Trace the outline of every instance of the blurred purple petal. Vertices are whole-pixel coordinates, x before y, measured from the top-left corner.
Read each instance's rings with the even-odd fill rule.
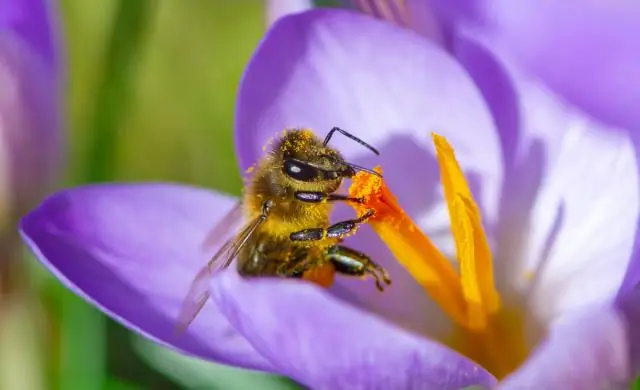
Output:
[[[623,280],[631,255],[640,205],[639,196],[638,170],[631,140],[624,132],[615,131],[568,104],[533,79],[527,77],[508,61],[506,56],[475,38],[461,35],[456,42],[455,53],[477,82],[491,108],[501,135],[505,164],[505,179],[501,202],[501,215],[496,238],[498,246],[495,250],[497,277],[509,288],[519,288],[531,295],[536,313],[547,320],[568,310],[615,296]]]
[[[313,8],[313,0],[266,0],[266,8],[267,26],[269,26],[282,17],[292,14],[308,10]]]
[[[628,388],[631,378],[628,363],[626,325],[621,315],[612,307],[599,307],[590,309],[560,321],[550,329],[550,334],[527,361],[517,371],[506,378],[499,387],[500,390],[530,389],[568,389],[591,390]]]
[[[19,213],[27,207],[31,207],[51,183],[60,167],[60,152],[62,140],[60,111],[59,78],[44,61],[41,53],[36,52],[33,46],[26,45],[24,41],[14,34],[0,30],[0,150],[0,164],[2,187],[10,192],[4,196],[11,198],[7,203]]]
[[[387,322],[333,298],[325,291],[313,285],[296,281],[268,280],[243,280],[234,273],[228,272],[212,279],[211,288],[212,296],[230,321],[262,355],[270,361],[279,373],[289,376],[315,389],[405,389],[410,388],[457,389],[474,384],[492,386],[496,380],[479,366],[443,346],[402,330]]]
[[[21,229],[23,236],[42,263],[70,289],[98,307],[124,325],[158,342],[199,357],[240,366],[268,370],[269,366],[230,325],[214,304],[209,303],[185,333],[178,337],[174,332],[179,308],[193,277],[208,259],[201,246],[207,233],[235,202],[232,198],[201,189],[169,184],[142,184],[138,185],[97,185],[61,192],[49,198],[38,208],[22,220]]]
[[[35,53],[43,57],[48,66],[54,66],[58,58],[56,51],[55,43],[58,31],[54,29],[56,27],[53,12],[54,7],[52,1],[46,0],[4,0],[0,2],[0,35],[4,35],[10,30],[27,43]]]
[[[611,2],[588,0],[576,2],[526,0],[519,2],[515,8],[510,0],[487,1],[487,18],[497,38],[505,45],[519,61],[550,85],[556,91],[578,106],[602,120],[617,126],[640,129],[640,114],[636,102],[640,101],[640,29],[640,3],[634,0],[622,0]]]
[[[323,137],[332,126],[340,126],[377,147],[382,152],[379,158],[350,140],[336,136],[332,143],[351,161],[368,167],[381,164],[390,186],[407,212],[418,221],[441,248],[454,248],[450,239],[448,214],[443,202],[430,133],[434,131],[446,136],[455,148],[461,164],[469,176],[474,191],[486,211],[485,219],[490,222],[496,214],[499,184],[501,180],[500,148],[494,126],[484,101],[467,74],[456,61],[433,43],[405,29],[354,12],[335,10],[315,10],[283,18],[275,24],[252,58],[241,85],[236,118],[236,142],[241,168],[245,169],[264,154],[262,147],[270,137],[287,127],[310,127]],[[372,283],[339,277],[335,292],[383,315],[394,318],[414,330],[439,332],[446,330],[448,322],[423,291],[368,229],[363,229],[347,243],[368,253],[390,270],[394,280],[393,288],[383,294],[378,293]],[[413,302],[398,306],[397,302]]]
[[[59,167],[59,159],[61,144],[61,126],[59,114],[59,75],[57,71],[53,20],[48,1],[38,0],[4,0],[0,4],[0,208],[8,208],[0,211],[3,220],[13,219],[12,213],[20,214],[35,201],[50,184]]]

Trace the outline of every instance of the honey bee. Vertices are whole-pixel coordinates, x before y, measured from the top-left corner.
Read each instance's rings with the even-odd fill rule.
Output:
[[[373,210],[360,217],[331,224],[329,218],[334,202],[361,202],[363,200],[336,193],[345,178],[352,178],[358,170],[380,176],[377,172],[345,161],[340,152],[328,145],[333,135],[338,132],[379,155],[376,149],[341,128],[333,127],[322,142],[310,129],[293,129],[285,130],[272,149],[255,167],[253,175],[247,183],[241,200],[207,236],[215,240],[223,236],[239,221],[247,221],[231,239],[227,240],[194,279],[183,305],[178,321],[178,328],[184,330],[192,322],[209,298],[207,282],[213,272],[228,267],[236,259],[237,273],[246,277],[268,276],[302,278],[327,286],[331,284],[335,273],[356,276],[373,276],[378,290],[383,291],[385,285],[392,284],[388,273],[365,254],[340,244],[346,236],[354,232],[373,215]]]

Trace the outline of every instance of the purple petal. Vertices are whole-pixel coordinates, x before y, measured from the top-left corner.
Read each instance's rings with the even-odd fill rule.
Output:
[[[61,131],[59,78],[37,49],[15,33],[0,29],[0,150],[0,185],[11,193],[1,195],[8,195],[10,207],[20,214],[39,200],[58,172],[62,139]]]
[[[640,115],[635,102],[640,101],[640,71],[638,67],[640,60],[640,3],[634,0],[624,0],[612,2],[590,1],[571,2],[553,1],[542,2],[533,0],[519,2],[515,8],[509,0],[488,1],[487,14],[496,35],[518,60],[564,97],[600,119],[616,126],[640,129]]]
[[[553,326],[548,337],[536,350],[520,369],[506,378],[499,387],[500,390],[523,389],[578,389],[583,390],[616,389],[628,388],[631,377],[628,364],[626,325],[620,314],[612,307],[599,307],[590,309],[562,320]]]
[[[401,389],[412,388],[457,389],[474,384],[492,386],[496,380],[482,368],[447,348],[402,330],[387,322],[333,298],[322,289],[304,282],[276,280],[243,280],[233,273],[226,273],[212,279],[211,288],[212,296],[230,321],[262,355],[270,361],[279,373],[289,376],[314,389]]]
[[[264,154],[262,148],[269,139],[286,127],[311,127],[323,136],[332,126],[341,126],[381,149],[392,141],[405,140],[426,151],[426,155],[433,154],[430,133],[434,131],[446,136],[455,147],[462,162],[484,176],[488,185],[500,175],[499,161],[495,153],[498,147],[494,126],[482,98],[465,72],[454,60],[432,43],[398,27],[353,12],[338,10],[314,10],[283,18],[271,29],[253,57],[242,81],[237,109],[236,143],[243,171]],[[369,157],[371,153],[354,142],[336,137],[335,146],[340,148],[348,158]]]
[[[59,165],[59,155],[61,144],[61,126],[59,114],[59,82],[55,54],[53,25],[48,2],[39,0],[5,0],[0,3],[0,140],[0,182],[0,186],[11,192],[0,194],[0,198],[9,197],[8,205],[15,211],[20,212],[33,204],[35,198],[39,198],[57,172]]]
[[[443,201],[430,133],[434,131],[446,136],[455,148],[461,164],[469,176],[489,221],[495,216],[498,185],[501,181],[500,150],[493,123],[485,104],[472,81],[459,64],[435,44],[405,29],[352,12],[335,10],[316,10],[283,18],[275,24],[251,60],[241,85],[237,111],[236,143],[241,167],[245,169],[263,154],[262,147],[270,137],[287,127],[311,127],[323,136],[332,126],[341,126],[382,150],[380,157],[373,156],[358,144],[337,136],[332,140],[350,161],[368,167],[381,164],[388,183],[405,209],[429,234],[447,232],[449,228],[448,214]],[[363,229],[347,243],[368,253],[390,270],[394,280],[393,288],[383,294],[378,293],[372,283],[339,278],[338,284],[346,284],[345,296],[389,317],[400,318],[410,328],[421,331],[445,328],[443,316],[411,277],[398,265],[389,252],[368,229]],[[448,234],[440,234],[433,237],[439,247],[453,249],[452,243],[442,238]],[[335,217],[347,217],[346,212]],[[413,302],[400,306],[398,302]]]
[[[509,62],[506,56],[491,46],[491,41],[463,35],[456,42],[456,54],[470,71],[491,106],[502,139],[505,164],[505,180],[503,184],[501,217],[497,232],[497,245],[494,249],[499,279],[509,288],[516,288],[531,295],[535,313],[546,320],[569,310],[613,297],[620,287],[630,260],[635,234],[635,227],[640,207],[638,173],[633,145],[627,134],[608,127],[560,99],[533,79],[527,77]]]
[[[57,60],[57,55],[55,45],[57,31],[54,31],[53,14],[53,6],[51,1],[45,0],[4,0],[0,2],[0,34],[4,35],[7,30],[11,30],[28,44],[37,53],[44,58],[49,66],[53,66]]]
[[[251,368],[268,369],[269,365],[244,339],[235,332],[214,304],[209,303],[184,334],[179,336],[174,333],[179,308],[192,279],[209,258],[201,247],[207,233],[235,202],[232,198],[205,190],[170,184],[150,184],[124,185],[89,186],[61,192],[49,198],[38,208],[22,220],[21,229],[24,238],[42,263],[70,289],[124,325],[156,341],[202,358]]]

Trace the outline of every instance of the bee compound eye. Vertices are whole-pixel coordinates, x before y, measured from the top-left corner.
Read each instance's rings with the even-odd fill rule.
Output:
[[[284,161],[283,169],[285,174],[292,178],[296,180],[303,181],[312,181],[316,179],[319,175],[319,171],[315,168],[298,161],[289,159]]]

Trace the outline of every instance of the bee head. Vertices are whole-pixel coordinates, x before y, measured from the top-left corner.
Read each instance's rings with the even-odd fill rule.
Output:
[[[274,150],[282,162],[282,171],[288,178],[300,182],[335,182],[340,183],[343,178],[350,178],[354,176],[357,170],[369,170],[347,162],[337,150],[326,145],[330,137],[323,142],[312,131],[304,129],[288,130]]]

